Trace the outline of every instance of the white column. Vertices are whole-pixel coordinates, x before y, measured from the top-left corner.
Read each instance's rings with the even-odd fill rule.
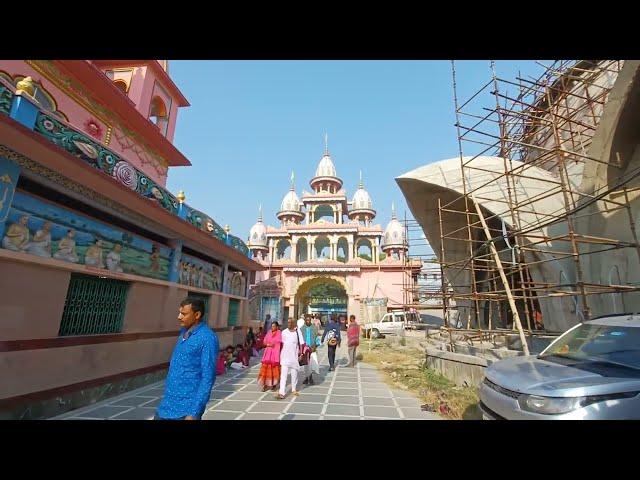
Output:
[[[296,260],[297,247],[297,243],[294,238],[295,237],[291,237],[291,260],[295,262]]]

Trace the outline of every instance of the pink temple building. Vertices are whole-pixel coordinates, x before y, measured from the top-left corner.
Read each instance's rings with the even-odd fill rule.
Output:
[[[410,303],[407,287],[420,271],[421,263],[408,259],[405,229],[393,211],[391,219],[385,229],[374,223],[376,211],[361,178],[355,194],[350,200],[325,144],[325,151],[310,182],[311,192],[303,191],[301,198],[296,194],[293,173],[290,189],[283,198],[277,217],[280,224],[274,227],[264,224],[261,210],[257,222],[250,230],[248,246],[254,259],[266,268],[256,273],[256,281],[250,293],[250,309],[252,317],[263,319],[267,313],[278,319],[298,316],[308,313],[356,315],[359,320],[365,317],[365,306],[374,304],[385,306],[389,309],[399,309]]]
[[[205,303],[204,319],[217,334],[221,345],[241,343],[249,326],[248,286],[260,265],[250,259],[247,246],[208,215],[189,206],[184,192],[169,192],[165,185],[171,168],[192,165],[173,143],[179,110],[190,105],[170,76],[166,60],[0,60],[0,317],[0,419],[47,418],[164,378],[179,329],[177,319],[179,302],[187,296],[197,297]]]

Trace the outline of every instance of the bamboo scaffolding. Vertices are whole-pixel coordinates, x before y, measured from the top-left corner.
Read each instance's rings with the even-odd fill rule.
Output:
[[[491,62],[492,78],[466,101],[458,102],[455,65],[452,61],[452,78],[461,171],[461,194],[446,202],[438,198],[438,217],[440,232],[439,264],[445,330],[463,332],[497,332],[492,328],[495,311],[502,323],[502,305],[509,304],[513,321],[512,331],[516,330],[526,351],[527,345],[523,334],[534,335],[532,324],[537,302],[544,298],[571,297],[580,305],[579,314],[587,320],[590,315],[589,296],[640,291],[640,285],[596,284],[585,280],[583,263],[586,256],[626,248],[635,248],[640,262],[640,243],[631,211],[627,184],[640,175],[640,169],[626,172],[615,184],[589,194],[579,191],[575,180],[588,161],[621,169],[623,162],[616,164],[589,155],[588,150],[612,85],[601,80],[603,74],[620,73],[620,61],[555,61],[537,78],[529,80],[518,75],[514,81],[498,77]],[[623,209],[628,217],[632,241],[587,234],[576,230],[576,221],[604,213],[610,214]],[[555,284],[533,281],[528,270],[546,263],[568,261],[574,264],[574,277],[570,283]],[[461,300],[457,307],[469,313],[465,329],[455,329],[449,322],[448,305],[453,300]],[[497,172],[474,164],[474,160],[489,153],[503,159],[503,171]],[[520,184],[523,180],[540,182],[544,187],[540,193],[522,197]],[[463,226],[445,230],[443,218],[444,214],[464,216]],[[535,204],[555,196],[561,200],[554,211],[539,212]],[[495,107],[473,109],[483,92],[494,96]],[[451,245],[466,245],[467,257],[453,260],[447,252]],[[486,305],[488,329],[483,329],[479,321],[480,301]],[[482,190],[502,188],[503,196],[498,198]],[[463,145],[469,145],[480,153],[464,156]],[[545,177],[531,171],[533,167],[542,168],[552,174]],[[489,200],[495,211],[482,210],[479,205]],[[468,180],[472,176],[478,181],[478,174],[488,176],[472,186]],[[518,88],[519,93],[502,92],[500,86]],[[559,233],[547,235],[547,228],[562,226]],[[551,247],[559,242],[568,246],[566,250]],[[593,211],[586,210],[593,205],[599,207]],[[465,118],[474,120],[466,126]],[[528,216],[523,224],[522,215]]]

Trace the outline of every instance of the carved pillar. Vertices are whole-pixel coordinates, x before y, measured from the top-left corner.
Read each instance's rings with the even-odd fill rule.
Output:
[[[6,226],[6,222],[9,214],[9,210],[12,204],[15,191],[21,171],[20,166],[10,160],[0,157],[0,177],[3,179],[0,182],[0,239],[4,238],[4,234]]]
[[[292,236],[291,239],[291,260],[295,262],[296,261],[297,249],[297,245],[296,238]]]

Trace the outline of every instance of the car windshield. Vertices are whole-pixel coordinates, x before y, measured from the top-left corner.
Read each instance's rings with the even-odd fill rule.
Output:
[[[634,327],[611,326],[592,324],[583,324],[567,332],[542,353],[538,358],[556,357],[579,362],[601,362],[640,370],[640,328]]]

